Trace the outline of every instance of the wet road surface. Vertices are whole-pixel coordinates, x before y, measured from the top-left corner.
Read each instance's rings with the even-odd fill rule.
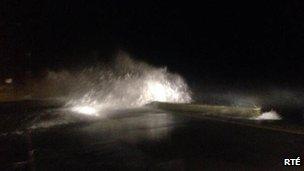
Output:
[[[0,139],[0,160],[2,169],[14,170],[34,168],[38,170],[125,170],[130,169],[137,170],[211,170],[215,169],[246,170],[303,170],[303,161],[301,166],[289,167],[283,166],[283,159],[300,157],[304,160],[304,136],[300,130],[299,134],[291,132],[283,132],[278,129],[267,129],[263,128],[264,123],[251,123],[240,121],[227,121],[214,118],[195,118],[163,112],[150,111],[140,112],[129,111],[115,117],[60,125],[36,129],[27,132],[2,135]],[[33,155],[28,155],[30,150],[33,150]]]

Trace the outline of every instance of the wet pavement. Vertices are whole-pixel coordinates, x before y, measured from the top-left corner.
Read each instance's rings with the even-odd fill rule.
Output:
[[[267,129],[263,128],[264,123],[253,121],[253,124],[248,124],[248,121],[227,121],[214,118],[191,118],[180,114],[157,111],[122,111],[116,117],[70,123],[35,129],[29,131],[6,134],[0,137],[0,160],[2,169],[15,170],[31,169],[42,170],[128,170],[210,170],[218,169],[225,170],[287,170],[292,169],[303,170],[303,166],[286,167],[282,165],[284,158],[304,157],[304,135],[300,132],[296,133],[290,132],[283,132],[278,129]],[[33,150],[33,155],[28,153]]]

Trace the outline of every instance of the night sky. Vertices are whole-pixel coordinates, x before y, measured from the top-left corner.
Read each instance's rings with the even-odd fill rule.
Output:
[[[281,3],[277,1],[259,3],[255,1],[243,3],[226,1],[205,1],[198,3],[186,2],[142,1],[77,1],[72,0],[58,1],[49,0],[41,1],[1,0],[0,5],[0,59],[1,75],[19,75],[30,71],[36,73],[46,69],[54,69],[71,68],[83,65],[89,65],[109,59],[119,49],[124,50],[136,58],[158,66],[167,66],[169,70],[180,73],[188,80],[219,82],[230,84],[237,82],[258,83],[267,81],[272,84],[303,85],[303,77],[304,67],[302,60],[304,53],[304,2],[300,0],[285,1]]]

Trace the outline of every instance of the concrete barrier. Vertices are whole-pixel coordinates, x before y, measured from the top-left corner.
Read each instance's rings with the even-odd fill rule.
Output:
[[[229,117],[247,118],[256,117],[260,115],[261,113],[261,109],[257,107],[242,107],[224,106],[210,105],[198,104],[194,104],[188,103],[190,104],[182,103],[177,103],[157,102],[153,102],[149,104],[148,105],[148,106],[162,110],[178,112],[179,113],[184,113],[188,115],[195,116],[201,115],[208,116]]]

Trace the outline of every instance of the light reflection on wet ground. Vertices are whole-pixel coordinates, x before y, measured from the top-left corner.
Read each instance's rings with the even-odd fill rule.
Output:
[[[159,111],[134,110],[114,111],[109,118],[96,119],[78,118],[67,124],[52,125],[48,127],[38,127],[32,131],[31,135],[34,151],[34,164],[37,170],[50,170],[67,169],[71,170],[98,169],[156,169],[173,170],[180,169],[189,170],[237,168],[246,169],[282,169],[281,161],[285,157],[303,155],[304,136],[300,135],[238,124],[229,121],[212,118],[191,118]],[[5,163],[2,167],[12,167],[11,163],[27,160],[28,141],[26,133],[19,135],[8,135],[0,138],[1,156],[0,160]],[[259,125],[273,125],[278,123],[252,121],[241,122]],[[58,116],[64,115],[64,110],[52,110],[48,112],[56,111]]]
[[[172,115],[164,113],[147,113],[143,115],[139,115],[135,117],[129,117],[117,119],[111,119],[99,122],[95,122],[84,127],[80,130],[84,133],[98,136],[99,135],[105,136],[106,138],[113,139],[123,139],[129,141],[133,141],[135,142],[139,140],[156,140],[168,136],[169,133],[177,123],[175,118],[172,117]]]

